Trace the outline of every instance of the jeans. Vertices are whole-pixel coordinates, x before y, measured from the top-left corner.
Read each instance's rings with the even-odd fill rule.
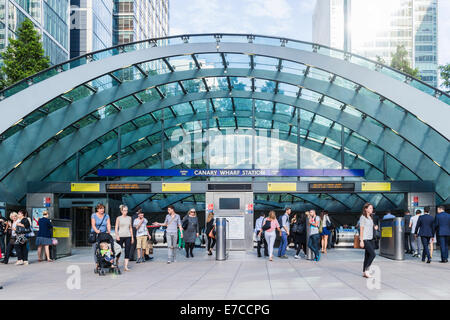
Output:
[[[423,249],[422,259],[424,262],[425,258],[426,256],[428,260],[432,260],[431,259],[429,248],[429,245],[431,237],[420,237],[422,243]]]
[[[280,246],[278,252],[278,256],[280,257],[285,255],[286,253],[287,243],[287,233],[283,231],[281,237],[281,241]]]
[[[178,235],[177,233],[171,233],[167,232],[166,234],[168,250],[168,261],[170,261],[174,262],[176,258],[176,247]]]
[[[375,252],[374,245],[374,241],[372,240],[364,240],[365,258],[364,257],[363,268],[363,272],[366,272],[370,267],[376,255]]]
[[[273,250],[276,237],[275,230],[274,230],[270,232],[265,231],[265,238],[268,245],[268,249],[269,257],[272,257],[273,255]]]
[[[438,236],[438,240],[440,245],[441,257],[441,261],[448,260],[448,242],[449,236]]]
[[[416,239],[414,234],[411,234],[412,239],[411,237],[412,242],[411,242],[413,249],[414,252],[418,254],[420,254],[420,253],[422,249],[422,243],[419,236]]]
[[[312,250],[315,256],[315,258],[318,258],[320,254],[319,251],[319,247],[320,235],[318,234],[314,234],[309,236],[308,247]]]

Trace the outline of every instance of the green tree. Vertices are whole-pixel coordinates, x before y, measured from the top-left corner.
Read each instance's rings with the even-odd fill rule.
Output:
[[[381,56],[377,55],[376,58],[378,63],[381,64],[385,65],[386,63],[385,61]]]
[[[9,44],[6,50],[2,55],[4,65],[2,67],[2,72],[6,75],[5,86],[11,85],[40,71],[49,67],[50,63],[48,56],[45,56],[43,47],[40,41],[41,37],[37,30],[35,29],[33,24],[29,19],[25,19],[17,31],[17,39],[9,38]]]
[[[420,79],[419,72],[418,68],[412,69],[410,66],[408,60],[408,53],[404,46],[405,45],[398,45],[395,54],[393,54],[391,63],[391,67],[410,75],[413,77]]]
[[[446,92],[446,93],[450,93],[450,63],[448,64],[439,66],[440,73],[441,79],[443,80],[443,84],[442,82],[441,87],[443,87]]]

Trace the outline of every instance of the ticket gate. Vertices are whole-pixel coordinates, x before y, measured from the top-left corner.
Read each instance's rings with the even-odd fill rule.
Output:
[[[253,192],[231,191],[232,190],[224,192],[206,192],[206,199],[205,221],[207,219],[209,212],[214,212],[214,219],[221,218],[226,218],[227,227],[226,230],[226,241],[225,245],[227,250],[253,250],[253,233],[254,229]]]

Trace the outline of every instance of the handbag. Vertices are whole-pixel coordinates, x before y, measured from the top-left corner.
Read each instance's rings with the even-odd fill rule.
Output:
[[[319,233],[322,233],[323,231],[323,220],[321,220],[319,226]]]
[[[26,243],[28,240],[25,235],[26,234],[18,234],[15,241],[15,244],[19,245],[20,244],[22,245]]]
[[[213,226],[213,227],[208,235],[210,238],[215,239],[215,234],[216,236],[215,230],[215,226]]]
[[[58,245],[58,240],[56,238],[52,238],[52,245],[54,246]]]
[[[95,231],[91,231],[88,238],[88,243],[92,244],[96,242],[97,240],[97,233]],[[100,224],[98,226],[96,223],[96,228],[100,227],[103,223],[104,220],[106,216],[106,214],[105,214]]]
[[[187,230],[187,229],[189,225],[189,219],[187,218],[185,218],[182,223],[182,226],[183,230]]]
[[[271,221],[268,220],[267,219],[262,227],[262,230],[265,231],[266,231],[271,228]]]

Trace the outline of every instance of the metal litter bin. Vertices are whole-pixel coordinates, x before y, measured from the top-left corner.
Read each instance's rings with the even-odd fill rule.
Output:
[[[58,240],[58,245],[50,247],[50,254],[51,258],[55,260],[59,258],[71,255],[72,243],[72,220],[60,219],[50,219],[53,226],[53,237]]]
[[[215,228],[216,230],[216,260],[222,261],[227,259],[226,244],[226,237],[227,219],[222,217],[218,217],[215,222],[216,224]]]
[[[380,224],[381,228],[380,253],[381,256],[391,259],[396,260],[404,260],[404,256],[405,254],[404,250],[405,244],[404,234],[405,230],[404,223],[404,218],[400,217],[395,218],[381,220]]]

